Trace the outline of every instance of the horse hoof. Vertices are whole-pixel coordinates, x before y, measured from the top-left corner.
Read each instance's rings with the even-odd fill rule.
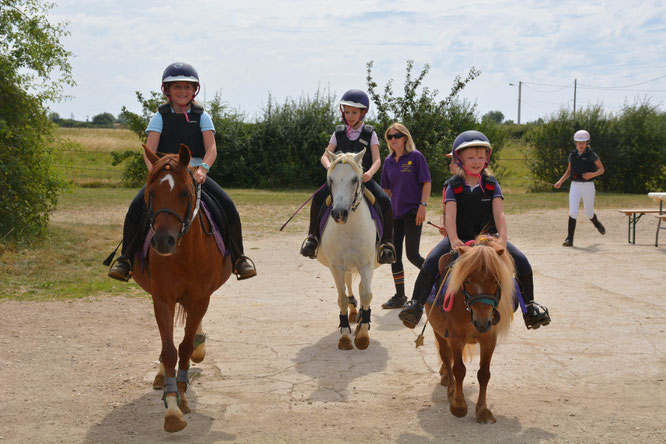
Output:
[[[363,337],[356,337],[355,336],[354,343],[359,350],[364,350],[368,348],[369,344],[369,337],[365,336],[361,336]]]
[[[492,423],[496,423],[496,419],[495,418],[489,409],[485,408],[483,408],[477,412],[477,422],[480,423],[487,424]]]
[[[153,388],[157,390],[158,389],[164,389],[165,382],[165,378],[164,374],[158,373],[155,377],[153,383]]]
[[[187,425],[187,421],[182,418],[182,413],[179,411],[175,412],[169,412],[165,415],[164,428],[165,431],[171,433],[177,432],[183,430]]]
[[[449,380],[447,375],[441,375],[440,382],[441,385],[444,386],[448,386],[448,382]]]
[[[462,418],[466,416],[467,412],[467,407],[468,406],[464,405],[460,407],[454,407],[453,404],[450,408],[451,413],[455,416],[459,418]]]
[[[341,337],[338,344],[338,349],[341,350],[349,350],[353,349],[353,346],[350,338],[348,337]]]
[[[178,406],[183,414],[188,414],[192,411],[191,410],[189,407],[188,401],[183,397],[181,395],[181,402]]]
[[[195,363],[199,363],[203,361],[205,357],[205,343],[200,343],[197,347],[193,352],[191,356],[191,361]]]

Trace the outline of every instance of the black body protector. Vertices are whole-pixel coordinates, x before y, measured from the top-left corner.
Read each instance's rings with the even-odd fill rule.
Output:
[[[167,103],[158,108],[163,120],[163,126],[157,150],[157,155],[172,154],[178,154],[181,143],[187,145],[191,152],[192,157],[203,158],[205,154],[205,149],[200,121],[203,110],[201,106],[194,104],[191,105],[191,109],[188,115],[189,121],[186,119],[185,114],[176,113],[171,111],[171,104]]]
[[[497,231],[493,215],[492,202],[497,182],[493,176],[488,176],[482,175],[480,185],[482,188],[482,192],[465,190],[464,181],[463,177],[457,176],[453,177],[449,183],[455,194],[457,206],[456,223],[457,233],[460,240],[467,241],[471,240],[482,233],[494,235]]]
[[[571,165],[571,181],[586,182],[594,181],[594,178],[590,179],[584,179],[583,174],[587,172],[595,172],[597,169],[595,162],[599,159],[595,152],[588,147],[583,153],[579,155],[577,150],[573,150],[570,154],[569,158]]]
[[[337,143],[336,152],[343,153],[360,153],[365,147],[366,151],[362,160],[363,171],[366,172],[372,167],[372,153],[370,149],[370,143],[374,128],[370,125],[363,124],[361,133],[359,138],[353,141],[348,138],[346,129],[346,125],[340,125],[336,126],[335,135]]]

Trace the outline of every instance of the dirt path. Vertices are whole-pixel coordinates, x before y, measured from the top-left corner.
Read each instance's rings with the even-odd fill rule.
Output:
[[[496,349],[488,393],[489,405],[498,419],[494,425],[478,425],[473,417],[478,359],[469,364],[465,387],[471,414],[461,420],[450,415],[444,388],[438,384],[439,363],[429,326],[424,348],[413,348],[417,332],[402,327],[395,311],[383,311],[379,305],[394,292],[388,265],[376,270],[370,347],[365,351],[338,351],[336,292],[328,269],[297,254],[302,238],[288,235],[249,236],[247,244],[261,274],[252,281],[230,282],[214,295],[205,324],[208,354],[204,362],[191,368],[198,375],[190,389],[191,412],[186,430],[172,436],[162,431],[161,393],[150,388],[160,345],[149,298],[97,298],[84,301],[0,304],[4,320],[0,328],[0,442],[199,442],[402,442],[587,443],[664,442],[666,438],[666,314],[664,303],[666,276],[666,235],[663,248],[653,247],[654,224],[640,221],[637,246],[626,244],[626,219],[612,210],[599,212],[609,232],[602,238],[589,223],[580,223],[574,249],[561,248],[567,216],[562,211],[538,212],[509,217],[510,239],[528,255],[534,268],[537,300],[551,309],[552,325],[530,332],[517,317],[508,338]],[[438,239],[431,231],[423,238],[422,252],[432,247]],[[407,287],[411,289],[417,270],[407,269]]]

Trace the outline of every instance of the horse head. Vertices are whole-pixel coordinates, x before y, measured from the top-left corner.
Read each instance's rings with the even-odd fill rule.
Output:
[[[167,155],[160,158],[145,145],[143,145],[147,157],[153,166],[148,176],[145,191],[145,200],[150,218],[150,226],[153,233],[150,243],[157,253],[161,255],[170,255],[174,253],[181,238],[189,229],[198,209],[199,200],[192,174],[189,168],[191,156],[189,148],[181,143],[178,155]]]
[[[327,175],[327,181],[330,191],[332,199],[331,217],[338,223],[346,223],[350,212],[354,212],[362,200],[362,180],[363,170],[361,161],[366,150],[364,149],[358,153],[341,153],[339,154],[328,151],[326,153],[331,163]]]
[[[480,333],[487,333],[493,325],[498,324],[498,330],[506,332],[513,314],[513,260],[502,245],[495,239],[488,236],[479,236],[473,246],[464,246],[457,249],[460,255],[453,267],[448,291],[464,296],[465,304],[471,315],[471,321],[476,330]]]

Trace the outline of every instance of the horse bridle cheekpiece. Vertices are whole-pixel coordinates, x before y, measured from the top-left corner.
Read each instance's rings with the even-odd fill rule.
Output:
[[[195,187],[195,201],[192,205],[192,195],[188,191],[188,200],[187,209],[184,217],[182,217],[174,211],[168,208],[161,208],[156,211],[153,211],[153,203],[152,196],[149,194],[148,207],[150,228],[153,233],[155,232],[154,223],[156,217],[161,213],[167,213],[173,215],[181,224],[181,228],[178,234],[178,245],[184,235],[189,231],[192,222],[198,214],[201,198],[201,185],[196,183],[192,172],[189,168],[188,171],[189,175]],[[171,169],[171,166],[167,164],[162,170],[167,170]]]

